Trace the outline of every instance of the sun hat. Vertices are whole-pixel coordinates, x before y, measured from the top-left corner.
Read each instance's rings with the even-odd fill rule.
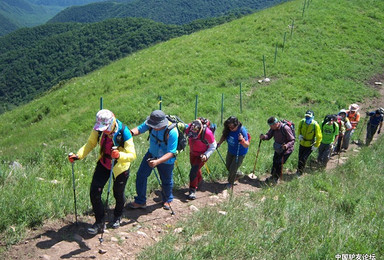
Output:
[[[164,112],[160,110],[154,110],[147,118],[145,122],[146,125],[152,128],[161,128],[168,125],[168,120]]]
[[[357,111],[359,108],[360,107],[356,104],[351,104],[349,108],[350,111]]]
[[[94,126],[94,130],[99,131],[103,131],[108,130],[106,129],[112,128],[115,117],[113,113],[109,110],[105,109],[101,109],[96,115],[96,123]],[[112,129],[110,129],[111,132]]]
[[[339,115],[342,113],[344,113],[346,116],[347,112],[345,109],[341,109],[338,114]]]

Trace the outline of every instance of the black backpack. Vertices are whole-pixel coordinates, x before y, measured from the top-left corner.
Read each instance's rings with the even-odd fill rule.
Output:
[[[158,139],[156,136],[151,133],[152,129],[153,128],[149,128],[149,132],[148,141],[150,137],[151,134],[157,141],[158,142],[164,142],[166,146],[167,145],[168,137],[169,137],[169,133],[175,126],[178,132],[178,136],[177,151],[180,152],[184,150],[187,145],[187,138],[184,133],[185,129],[185,124],[178,116],[172,115],[166,115],[166,117],[170,123],[167,127],[167,128],[164,132],[163,140]]]

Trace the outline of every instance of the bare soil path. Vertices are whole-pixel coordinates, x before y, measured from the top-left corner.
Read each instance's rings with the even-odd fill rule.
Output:
[[[159,241],[165,234],[176,231],[176,224],[181,220],[185,219],[198,209],[209,206],[213,206],[228,199],[229,196],[225,181],[202,184],[202,189],[197,192],[197,199],[192,201],[186,200],[187,187],[173,191],[175,199],[171,206],[177,215],[172,216],[169,211],[163,210],[159,201],[160,191],[153,192],[148,200],[148,207],[144,209],[125,209],[122,225],[119,229],[114,230],[108,229],[104,234],[104,243],[99,242],[100,235],[92,236],[87,234],[86,229],[95,219],[90,216],[80,216],[78,227],[74,223],[75,216],[68,216],[64,219],[54,220],[49,220],[37,229],[28,231],[27,239],[13,246],[2,255],[0,255],[1,259],[90,259],[134,259],[145,248]],[[249,191],[258,191],[262,187],[265,176],[255,179],[246,176],[235,185],[233,192],[234,196],[246,195]],[[384,88],[375,82],[384,82],[384,74],[380,74],[366,83],[380,91],[380,97],[361,105],[362,117],[366,116],[362,112],[384,106]],[[346,153],[342,153],[339,159],[337,156],[332,157],[326,168],[329,170],[341,165],[349,158],[359,152],[360,147],[353,143]],[[294,175],[290,172],[286,172],[283,179],[283,183],[291,180]],[[361,135],[360,139],[365,140],[365,136]],[[375,135],[373,142],[377,139]]]

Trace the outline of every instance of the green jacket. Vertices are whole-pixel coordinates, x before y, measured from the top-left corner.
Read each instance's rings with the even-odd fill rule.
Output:
[[[312,120],[312,123],[308,125],[305,123],[305,119],[302,119],[299,124],[298,131],[298,135],[296,136],[303,136],[303,140],[300,141],[300,145],[304,146],[305,147],[310,147],[312,146],[319,147],[322,139],[322,135],[320,127],[316,120]]]

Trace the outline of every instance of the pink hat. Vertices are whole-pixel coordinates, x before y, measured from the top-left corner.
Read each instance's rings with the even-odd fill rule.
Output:
[[[105,109],[101,109],[96,115],[96,124],[95,124],[93,129],[97,131],[104,131],[108,129],[108,128],[112,128],[115,117],[113,113],[109,110]]]

